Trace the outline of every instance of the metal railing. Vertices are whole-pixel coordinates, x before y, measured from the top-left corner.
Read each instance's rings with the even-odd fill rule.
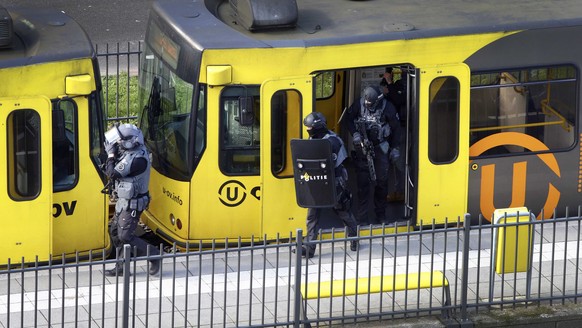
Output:
[[[330,240],[317,240],[316,256],[307,260],[294,250],[302,247],[302,232],[298,231],[296,240],[289,241],[290,235],[270,243],[246,245],[232,240],[215,240],[212,247],[204,250],[200,244],[184,252],[170,252],[154,257],[130,257],[129,245],[122,250],[126,254],[115,259],[24,265],[15,262],[0,272],[0,323],[5,327],[23,327],[32,323],[38,327],[61,326],[73,323],[84,327],[151,326],[164,327],[263,327],[341,324],[367,321],[429,316],[441,318],[442,322],[469,323],[474,314],[494,308],[509,308],[576,303],[582,295],[580,284],[581,214],[574,217],[495,224],[484,222],[465,226],[460,221],[441,227],[420,228],[402,232],[381,234],[369,236],[369,231],[360,231],[360,237],[344,238],[343,231],[334,231]],[[444,272],[450,291],[450,304],[446,302],[446,293],[441,282],[418,288],[385,288],[380,292],[350,293],[348,283],[356,278],[383,277],[396,280],[398,276],[415,276],[420,272]],[[301,285],[312,283],[324,286],[331,281],[339,282],[341,293],[304,300]],[[106,277],[102,272],[119,262],[132,274],[119,277]],[[149,276],[147,261],[162,258],[161,275]],[[531,251],[521,252],[514,258],[517,243],[528,245]],[[355,252],[349,250],[349,241],[359,239],[360,249]],[[522,254],[527,254],[525,271],[519,268]],[[318,295],[329,292],[322,287]],[[450,318],[443,317],[442,313],[450,313]]]
[[[117,43],[114,45],[107,44],[103,45],[96,45],[95,49],[101,72],[100,71],[103,87],[103,95],[105,102],[104,107],[107,121],[134,121],[137,117],[137,103],[131,100],[136,100],[138,91],[137,82],[143,44],[142,40],[137,42]]]

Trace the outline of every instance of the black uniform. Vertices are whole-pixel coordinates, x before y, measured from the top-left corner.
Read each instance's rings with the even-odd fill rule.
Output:
[[[374,156],[374,164],[376,175],[376,182],[374,186],[374,205],[377,223],[392,223],[395,219],[387,220],[386,215],[388,184],[389,155],[391,147],[399,147],[401,138],[393,137],[400,135],[400,124],[397,112],[393,104],[382,96],[380,92],[374,88],[375,97],[371,100],[373,104],[367,108],[365,104],[366,100],[364,96],[352,104],[347,111],[345,121],[348,129],[354,138],[355,145],[358,194],[358,204],[357,217],[360,224],[368,222],[368,214],[371,182],[367,159],[362,150],[357,139],[365,138],[362,136],[354,137],[357,131],[356,122],[363,122],[368,140],[373,144]],[[368,91],[369,86],[364,92]]]
[[[333,211],[337,214],[347,228],[347,232],[348,236],[357,236],[357,222],[351,210],[351,193],[347,188],[347,172],[342,163],[348,155],[341,139],[334,133],[325,128],[317,130],[310,131],[311,138],[316,139],[326,139],[330,141],[334,160],[336,161],[335,166],[336,188],[338,196],[338,203],[333,207]],[[307,234],[304,255],[311,257],[315,252],[316,246],[310,242],[317,239],[319,228],[319,218],[323,209],[317,208],[309,208],[306,221],[307,227]],[[350,247],[353,251],[357,250],[358,245],[357,241],[352,241]]]

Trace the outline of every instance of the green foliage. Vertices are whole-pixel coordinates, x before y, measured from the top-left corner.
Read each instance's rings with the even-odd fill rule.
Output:
[[[131,123],[136,123],[139,103],[138,92],[138,76],[129,76],[128,73],[121,73],[118,75],[102,76],[103,93],[105,110],[106,114],[106,119],[111,120],[118,120],[127,121]]]

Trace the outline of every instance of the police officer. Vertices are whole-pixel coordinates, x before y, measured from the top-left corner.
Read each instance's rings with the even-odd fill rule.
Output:
[[[357,173],[358,197],[358,204],[357,217],[360,224],[368,223],[368,210],[370,206],[370,189],[373,184],[374,191],[374,207],[376,218],[376,223],[393,223],[395,219],[387,220],[386,214],[388,186],[389,153],[391,147],[395,148],[399,147],[399,138],[390,138],[393,134],[398,136],[400,127],[399,119],[394,105],[383,96],[376,87],[368,86],[364,90],[360,99],[356,100],[347,110],[345,122],[349,131],[352,135],[355,151],[355,162]],[[377,176],[374,183],[368,158],[369,154],[373,154],[373,170]]]
[[[343,222],[347,229],[348,236],[357,236],[357,223],[351,209],[351,202],[352,196],[347,187],[347,171],[343,165],[343,161],[347,158],[347,153],[342,140],[333,132],[327,129],[326,120],[325,116],[319,112],[313,112],[305,117],[304,123],[311,139],[326,139],[331,143],[332,157],[335,163],[336,190],[338,202],[333,208],[333,210]],[[316,246],[309,242],[317,239],[319,228],[319,219],[322,209],[318,208],[309,208],[306,221],[307,229],[306,243],[302,250],[302,256],[309,258],[314,256]],[[353,251],[357,251],[359,244],[357,240],[351,240],[349,248]]]
[[[395,107],[399,116],[401,128],[397,135],[393,132],[391,139],[398,138],[400,146],[405,144],[406,110],[406,73],[403,71],[399,80],[393,81],[393,69],[388,67],[380,83],[381,88],[385,98],[389,100]],[[387,198],[388,202],[400,202],[404,200],[405,168],[405,160],[400,151],[400,147],[393,147],[390,151],[389,158],[392,165],[392,170],[394,173],[394,189],[392,193],[388,194]]]
[[[142,256],[147,255],[148,243],[134,235],[142,212],[146,209],[150,200],[148,188],[150,172],[150,164],[149,155],[144,143],[144,138],[140,129],[132,124],[116,125],[105,134],[105,147],[108,157],[106,162],[105,171],[110,183],[114,183],[113,196],[116,200],[115,212],[109,230],[113,245],[118,249],[125,244],[131,245],[133,251],[137,249],[135,256]],[[118,263],[114,268],[103,272],[107,276],[123,275],[123,267]],[[152,260],[150,264],[149,272],[153,275],[159,274],[160,260]],[[149,255],[160,255],[157,247],[151,247]]]

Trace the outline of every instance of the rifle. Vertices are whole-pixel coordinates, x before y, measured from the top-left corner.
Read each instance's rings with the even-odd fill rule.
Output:
[[[374,163],[374,159],[375,155],[374,151],[374,147],[372,143],[369,139],[367,133],[366,127],[367,125],[365,120],[360,118],[355,121],[356,129],[361,136],[361,140],[360,147],[363,153],[367,160],[367,163],[371,182],[376,182],[376,175]]]

